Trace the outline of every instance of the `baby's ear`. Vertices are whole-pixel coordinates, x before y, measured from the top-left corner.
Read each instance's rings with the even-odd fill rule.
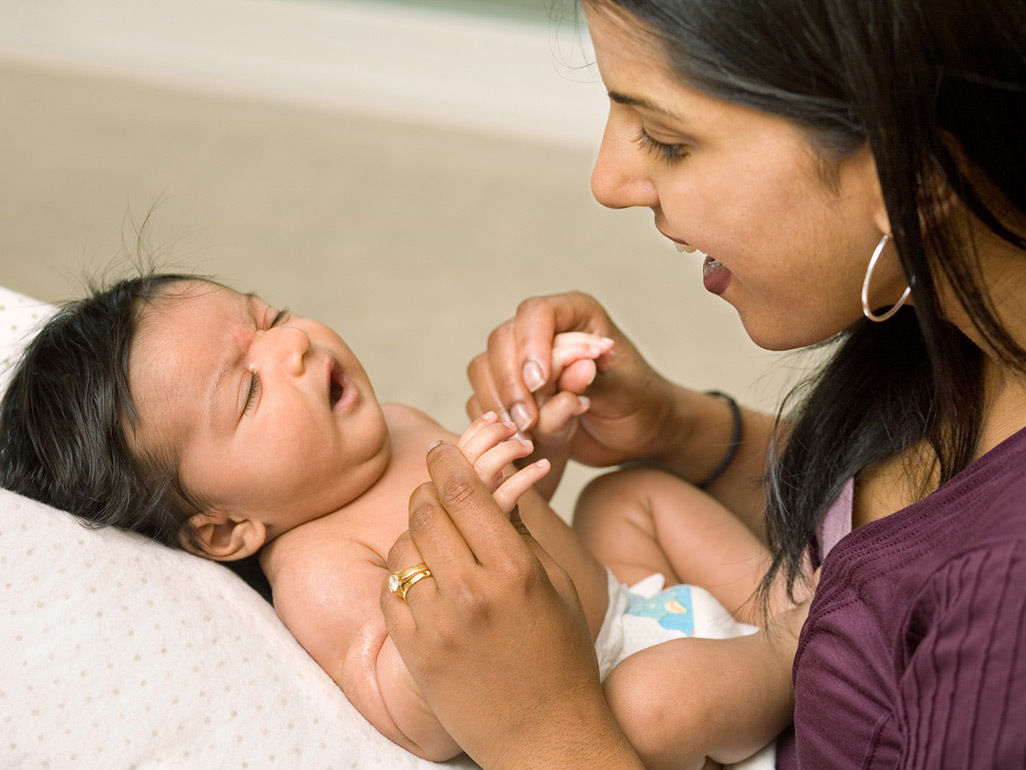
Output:
[[[192,530],[192,537],[185,527],[179,532],[179,542],[184,549],[196,555],[216,561],[230,561],[242,559],[255,554],[266,542],[266,526],[261,522],[246,518],[236,518],[224,513],[214,511],[195,514],[189,518],[187,524]]]

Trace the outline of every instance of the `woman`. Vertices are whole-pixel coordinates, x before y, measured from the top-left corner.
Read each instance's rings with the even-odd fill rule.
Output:
[[[544,444],[533,393],[544,383],[553,334],[576,329],[614,337],[616,355],[586,393],[591,405],[572,436],[571,456],[596,466],[638,461],[661,467],[707,489],[771,545],[775,557],[764,585],[781,572],[793,585],[807,556],[823,569],[795,657],[795,738],[779,756],[784,767],[1022,767],[1026,746],[1026,479],[1026,172],[1026,5],[1006,0],[937,3],[929,0],[584,0],[585,11],[611,110],[591,185],[607,207],[648,206],[660,231],[683,250],[702,250],[704,286],[734,306],[751,338],[766,349],[788,349],[834,339],[834,357],[792,398],[792,408],[779,422],[667,382],[651,369],[594,300],[577,294],[529,300],[490,337],[488,352],[471,364],[472,410],[503,409]],[[460,727],[457,739],[484,767],[640,767],[602,700],[581,612],[567,582],[515,520],[512,528],[499,516],[454,449],[442,444],[428,455],[432,480],[411,498],[410,537],[389,556],[392,570],[424,560],[434,573],[405,603],[383,591],[382,604],[393,639],[444,723]],[[460,681],[451,681],[452,660],[460,660]]]

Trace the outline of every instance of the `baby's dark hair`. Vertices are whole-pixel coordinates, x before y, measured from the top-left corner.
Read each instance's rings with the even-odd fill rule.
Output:
[[[109,526],[140,533],[169,547],[181,548],[180,536],[193,537],[189,517],[203,509],[179,483],[177,458],[169,451],[132,450],[131,436],[139,424],[129,387],[129,353],[145,308],[165,296],[170,285],[185,281],[214,281],[202,276],[148,271],[138,276],[117,281],[107,287],[91,285],[85,298],[63,305],[26,347],[0,405],[0,486],[70,513],[94,528]],[[272,592],[255,556],[225,564],[270,602]]]
[[[188,517],[199,510],[179,484],[174,458],[158,453],[133,451],[129,440],[139,421],[127,383],[130,346],[137,332],[143,308],[161,297],[172,283],[198,279],[194,275],[150,273],[118,281],[107,287],[91,286],[87,298],[64,304],[26,347],[0,405],[0,486],[73,514],[95,527],[110,526],[141,533],[168,546],[179,547],[179,533],[187,530]]]

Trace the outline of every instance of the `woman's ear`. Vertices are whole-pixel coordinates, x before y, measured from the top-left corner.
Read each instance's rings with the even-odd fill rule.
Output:
[[[234,518],[226,514],[214,511],[195,514],[189,518],[186,526],[179,532],[179,542],[184,549],[196,555],[216,561],[230,561],[242,559],[254,554],[266,543],[266,526],[261,522],[246,518]]]
[[[840,173],[841,185],[847,185],[846,189],[862,190],[870,214],[880,234],[892,232],[876,164],[873,154],[867,145],[840,162]]]

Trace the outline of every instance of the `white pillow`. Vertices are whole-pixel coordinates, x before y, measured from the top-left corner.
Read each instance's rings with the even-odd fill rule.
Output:
[[[385,739],[360,716],[332,681],[289,634],[268,604],[228,569],[125,532],[87,529],[75,517],[0,489],[0,651],[0,749],[5,767],[202,768],[330,768],[421,769],[439,766],[417,758]],[[51,307],[0,288],[0,391],[30,331],[51,313]],[[446,765],[455,768],[477,768],[464,754]]]

